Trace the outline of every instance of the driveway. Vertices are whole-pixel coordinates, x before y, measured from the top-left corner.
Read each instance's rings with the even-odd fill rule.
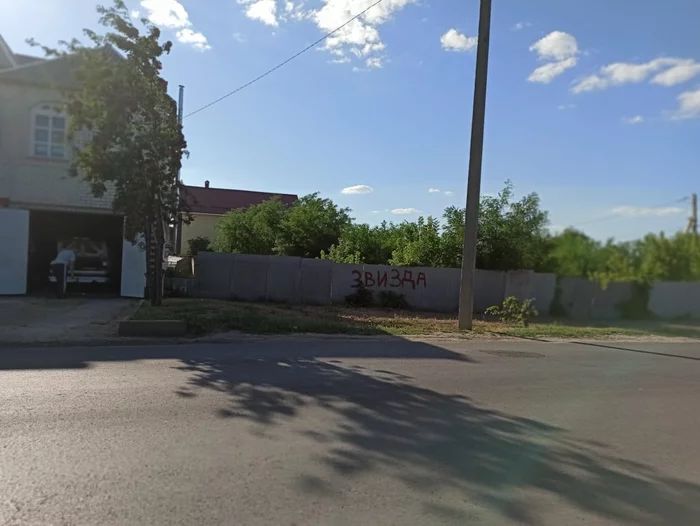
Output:
[[[117,321],[130,312],[137,305],[135,300],[119,298],[69,298],[61,300],[53,298],[12,297],[10,298],[0,298],[0,340],[3,344],[14,343],[53,343],[71,341],[92,340],[117,336]]]

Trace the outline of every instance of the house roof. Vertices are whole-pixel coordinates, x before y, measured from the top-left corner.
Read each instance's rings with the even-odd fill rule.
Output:
[[[77,58],[68,56],[48,60],[25,56],[15,55],[16,66],[11,68],[0,70],[0,81],[5,80],[24,84],[68,87],[74,84],[73,73],[77,65]]]
[[[196,213],[222,215],[230,210],[245,208],[256,205],[276,196],[280,197],[283,203],[291,205],[298,200],[298,195],[239,190],[192,186],[185,185],[186,200],[192,213]]]

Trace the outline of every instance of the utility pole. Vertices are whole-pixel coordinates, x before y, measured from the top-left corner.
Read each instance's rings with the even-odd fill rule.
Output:
[[[469,166],[465,220],[464,239],[459,308],[459,329],[472,330],[472,327],[477,230],[481,180],[487,80],[490,31],[491,7],[491,0],[480,0],[480,10],[473,107]]]
[[[697,194],[693,192],[691,200],[691,217],[689,218],[689,222],[687,227],[686,232],[691,232],[697,235],[698,233]]]
[[[182,250],[182,221],[179,215],[176,219],[175,232],[175,253],[179,256]],[[179,84],[178,118],[178,122],[182,128],[183,116],[184,94],[184,86]],[[181,181],[180,171],[179,170],[177,175],[178,191],[178,205],[180,197],[179,185]]]

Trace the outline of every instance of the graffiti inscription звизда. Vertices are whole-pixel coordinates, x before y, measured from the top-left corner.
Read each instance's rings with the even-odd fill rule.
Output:
[[[411,286],[414,290],[422,285],[424,289],[427,288],[427,281],[425,272],[418,272],[414,280],[412,270],[403,270],[403,276],[399,269],[393,268],[390,272],[384,271],[377,271],[376,274],[372,272],[363,272],[356,270],[352,270],[353,279],[352,288],[357,288],[361,285],[368,287],[381,287],[402,288],[407,284]]]

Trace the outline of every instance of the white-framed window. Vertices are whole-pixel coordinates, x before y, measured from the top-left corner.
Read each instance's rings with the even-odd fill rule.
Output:
[[[35,157],[54,159],[67,159],[67,143],[68,121],[66,114],[57,110],[55,106],[50,104],[41,104],[32,109],[31,115],[31,155]]]

